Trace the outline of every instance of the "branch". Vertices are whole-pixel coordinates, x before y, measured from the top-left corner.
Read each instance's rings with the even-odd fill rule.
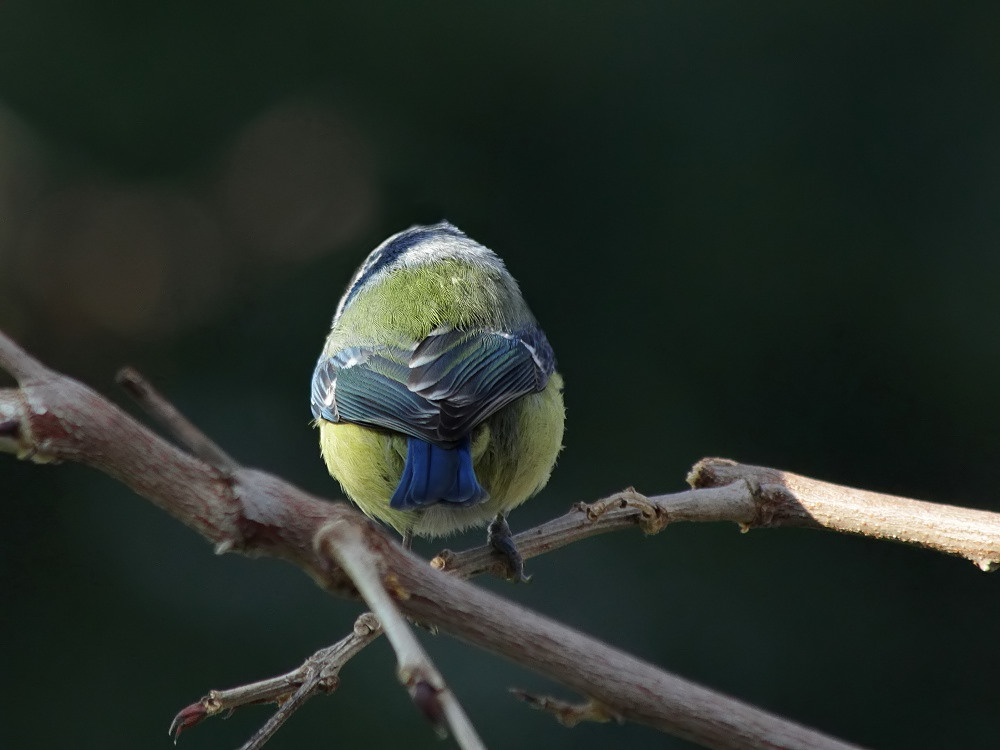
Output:
[[[446,720],[462,750],[485,750],[485,746],[479,738],[466,715],[423,649],[398,609],[394,599],[406,599],[405,593],[396,589],[392,574],[380,569],[380,561],[374,553],[374,548],[365,543],[363,528],[341,522],[332,522],[317,533],[317,545],[324,548],[341,564],[355,582],[367,604],[372,608],[397,655],[399,680],[409,689],[411,697],[423,713],[436,727]]]
[[[276,702],[281,706],[240,750],[258,750],[305,700],[320,692],[326,693],[333,692],[340,684],[339,673],[344,664],[377,638],[382,632],[379,622],[372,613],[365,613],[358,617],[350,634],[333,645],[319,650],[296,669],[283,675],[228,690],[213,690],[201,700],[182,709],[172,721],[169,731],[176,742],[182,732],[196,725],[206,718],[220,714],[226,715],[237,708],[250,704]]]
[[[17,378],[20,388],[0,390],[0,450],[37,463],[77,461],[107,473],[208,539],[219,553],[234,551],[252,556],[269,555],[293,562],[329,590],[349,596],[355,594],[352,582],[333,561],[319,557],[313,550],[312,539],[320,525],[345,516],[359,521],[359,515],[341,503],[333,503],[314,497],[265,472],[240,466],[224,472],[173,446],[83,384],[44,367],[0,331],[0,367]]]
[[[848,745],[686,681],[526,609],[427,566],[346,505],[321,500],[263,472],[238,466],[219,469],[170,445],[82,384],[47,369],[0,333],[0,365],[18,379],[21,388],[0,390],[0,449],[37,461],[72,460],[91,465],[118,479],[215,543],[217,552],[236,551],[250,555],[273,555],[297,564],[327,590],[349,597],[361,593],[391,619],[393,609],[499,654],[570,687],[610,715],[647,724],[713,748],[844,748]],[[819,515],[792,512],[799,499],[761,505],[761,498],[773,500],[770,489],[762,493],[751,483],[741,482],[648,499],[630,491],[591,506],[581,506],[565,516],[516,538],[527,558],[591,534],[637,524],[653,532],[672,520],[733,520],[746,526],[782,523],[820,524]],[[408,645],[397,620],[393,625],[401,667],[417,665],[432,695],[415,681],[418,704],[434,707],[443,683]],[[480,549],[442,557],[442,566],[469,575],[492,565]],[[291,692],[293,702],[307,693],[301,685]],[[773,505],[779,512],[762,513]]]
[[[339,529],[368,527],[370,522],[345,506],[314,498],[270,475],[238,465],[198,431],[133,371],[125,371],[120,380],[175,433],[214,463],[210,465],[171,446],[85,386],[47,369],[0,333],[0,366],[29,380],[19,391],[0,390],[0,423],[7,425],[8,443],[0,446],[37,461],[79,460],[107,472],[215,542],[217,552],[238,551],[251,555],[268,554],[295,562],[326,588],[347,595],[355,594],[350,574],[337,564],[336,547],[317,556],[312,543],[318,529],[328,526]],[[412,647],[404,664],[420,677],[413,682],[412,696],[431,718],[437,705],[464,747],[482,747],[467,719],[425,655],[418,668]],[[176,717],[170,731],[177,734],[206,716],[191,706]],[[308,698],[314,688],[303,686],[291,696],[293,707]],[[275,730],[293,708],[272,718]],[[429,698],[425,683],[435,688]],[[371,581],[362,578],[370,595]],[[365,573],[360,568],[353,568],[354,576]],[[398,649],[403,636],[393,638]]]
[[[985,572],[995,570],[1000,563],[1000,514],[860,490],[821,481],[779,470],[740,464],[727,459],[707,458],[695,465],[687,478],[692,487],[733,488],[753,512],[733,519],[746,528],[757,526],[796,526],[821,528],[908,543],[967,558]]]
[[[669,523],[684,521],[732,521],[745,530],[774,526],[797,526],[828,529],[909,542],[970,559],[983,570],[995,570],[1000,552],[1000,515],[857,490],[771,469],[738,464],[725,459],[703,459],[693,468],[688,481],[699,489],[647,498],[630,489],[591,504],[578,503],[570,512],[513,537],[525,560],[595,535],[638,525],[647,534],[657,533]],[[457,553],[444,549],[430,564],[464,579],[484,573],[504,576],[508,566],[486,545]],[[578,707],[548,698],[538,698],[516,691],[517,695],[533,706],[553,712],[564,724],[601,716],[602,706],[592,713],[593,701]],[[254,702],[248,692],[246,703]]]
[[[590,504],[578,503],[568,513],[512,537],[524,559],[536,557],[588,537],[638,525],[646,534],[655,534],[671,523],[731,521],[743,529],[790,526],[823,529],[913,544],[971,560],[983,571],[993,571],[1000,565],[1000,513],[957,507],[845,487],[770,468],[747,465],[721,458],[704,458],[693,467],[687,478],[692,490],[646,497],[631,488]],[[466,578],[486,572],[504,576],[505,563],[494,556],[490,547],[485,545],[456,553],[445,549],[431,561],[433,566]]]
[[[116,377],[116,382],[120,385],[149,413],[174,435],[174,437],[196,457],[228,475],[238,467],[238,463],[188,420],[144,379],[137,371],[129,366],[120,370]]]
[[[574,689],[617,716],[652,726],[711,748],[808,748],[812,750],[843,750],[854,747],[672,675],[630,655],[454,577],[442,575],[371,527],[362,531],[361,540],[372,553],[369,560],[392,586],[387,589],[399,609],[414,619],[431,624],[466,641],[506,657],[527,668]],[[321,548],[336,541],[322,536],[316,541]]]

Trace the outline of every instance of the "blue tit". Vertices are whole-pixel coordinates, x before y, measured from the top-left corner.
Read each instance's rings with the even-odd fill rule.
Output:
[[[390,237],[373,251],[355,273],[338,306],[312,379],[311,408],[320,432],[321,453],[332,475],[362,512],[389,525],[404,535],[441,536],[496,519],[506,529],[505,514],[545,486],[562,446],[564,423],[562,379],[556,371],[553,351],[500,257],[447,222],[428,226],[415,226]]]

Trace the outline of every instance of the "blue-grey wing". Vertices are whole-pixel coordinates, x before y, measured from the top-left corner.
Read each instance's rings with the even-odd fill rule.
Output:
[[[453,445],[471,432],[474,427],[522,395],[543,390],[555,366],[552,351],[543,333],[535,327],[518,333],[490,331],[465,331],[439,328],[412,349],[382,347],[345,349],[318,363],[312,383],[312,415],[334,422],[347,421],[388,429],[444,446]]]

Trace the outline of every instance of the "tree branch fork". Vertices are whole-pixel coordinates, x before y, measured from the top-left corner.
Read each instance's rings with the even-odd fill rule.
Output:
[[[384,632],[397,654],[398,677],[424,715],[442,732],[446,727],[461,748],[485,747],[448,685],[414,637],[409,622],[413,619],[503,656],[575,690],[586,699],[581,705],[522,695],[533,706],[548,710],[566,722],[610,719],[636,721],[713,748],[846,748],[850,745],[682,679],[462,580],[484,573],[507,575],[506,563],[485,546],[457,553],[444,551],[427,565],[348,505],[315,497],[272,475],[237,464],[131,370],[122,371],[118,380],[184,447],[168,442],[84,385],[44,366],[0,332],[0,367],[14,377],[19,387],[0,389],[0,450],[34,462],[77,461],[106,472],[204,536],[218,551],[279,557],[298,565],[322,587],[335,594],[363,599],[372,612],[362,615],[346,638],[312,656],[293,672],[230,690],[214,691],[179,713],[170,730],[175,736],[207,717],[250,703],[277,702],[280,708],[242,748],[260,748],[307,698],[338,688],[340,667]],[[1000,514],[919,501],[844,487],[777,470],[712,458],[697,462],[688,477],[690,491],[646,497],[630,489],[590,504],[579,503],[564,515],[514,536],[525,560],[590,536],[637,526],[649,535],[679,521],[732,521],[745,530],[776,525],[820,528],[910,543],[968,559],[985,571],[1000,566]]]

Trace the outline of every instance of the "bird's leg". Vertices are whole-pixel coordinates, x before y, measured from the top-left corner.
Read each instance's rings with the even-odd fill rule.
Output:
[[[488,526],[488,543],[492,548],[503,556],[507,562],[514,581],[525,583],[530,580],[530,576],[525,576],[523,559],[516,546],[509,526],[503,513],[498,513],[496,517]]]

